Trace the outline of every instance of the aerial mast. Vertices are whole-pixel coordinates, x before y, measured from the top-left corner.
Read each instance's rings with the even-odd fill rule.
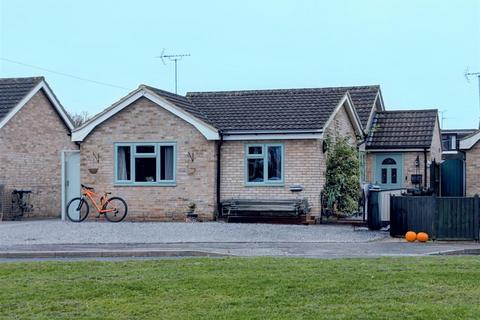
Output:
[[[175,74],[175,93],[177,94],[178,83],[177,78],[178,80],[177,69],[177,62],[185,57],[187,57],[191,55],[189,54],[168,54],[170,55],[165,54],[165,49],[163,49],[161,55],[156,57],[161,59],[163,64],[165,65],[165,59],[167,59],[174,62]]]

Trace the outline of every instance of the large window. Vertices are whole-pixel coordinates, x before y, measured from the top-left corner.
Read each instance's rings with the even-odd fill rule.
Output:
[[[117,143],[115,146],[115,183],[120,184],[149,185],[162,185],[175,183],[175,143]]]
[[[245,159],[245,163],[246,185],[268,185],[283,184],[284,153],[282,144],[251,144],[246,146],[245,151],[246,155]]]

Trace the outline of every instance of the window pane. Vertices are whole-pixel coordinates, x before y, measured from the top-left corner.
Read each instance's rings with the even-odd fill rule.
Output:
[[[282,171],[281,173],[282,165],[282,156],[281,147],[279,146],[271,146],[267,148],[268,152],[268,180],[270,180],[277,181],[282,180]]]
[[[262,159],[248,159],[248,182],[263,182],[264,180],[264,160]]]
[[[391,158],[387,158],[382,161],[382,165],[395,165],[396,163],[397,162],[393,159]]]
[[[136,153],[155,153],[155,146],[146,145],[144,146],[136,146]]]
[[[117,180],[122,181],[126,181],[131,180],[131,150],[130,146],[121,146],[117,147]]]
[[[396,184],[397,182],[397,170],[396,168],[392,168],[391,171],[391,182],[392,184]]]
[[[261,155],[263,152],[263,147],[261,146],[252,146],[248,147],[248,154],[251,155]]]
[[[382,184],[386,184],[387,182],[387,170],[386,168],[382,168],[381,171],[381,182]]]
[[[157,164],[156,158],[135,158],[135,182],[155,182],[156,180],[156,162]]]
[[[174,178],[174,150],[173,146],[161,146],[160,149],[160,166],[161,164],[160,173],[160,180],[173,180]]]

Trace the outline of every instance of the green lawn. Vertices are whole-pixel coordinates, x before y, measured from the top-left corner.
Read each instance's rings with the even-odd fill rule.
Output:
[[[120,262],[70,262],[6,263],[0,264],[0,319],[18,318],[53,319],[92,318],[111,319],[366,319],[480,319],[480,258],[470,257],[435,257],[430,258],[339,259],[331,260],[272,258],[237,258],[156,260]]]

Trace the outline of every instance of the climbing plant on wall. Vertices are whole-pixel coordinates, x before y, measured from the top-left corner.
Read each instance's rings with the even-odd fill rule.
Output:
[[[326,142],[327,147],[326,158],[326,180],[322,195],[326,205],[335,215],[342,216],[349,216],[358,211],[358,202],[360,195],[360,173],[358,152],[356,146],[350,144],[348,138],[337,138],[334,142],[331,138],[327,137]]]

